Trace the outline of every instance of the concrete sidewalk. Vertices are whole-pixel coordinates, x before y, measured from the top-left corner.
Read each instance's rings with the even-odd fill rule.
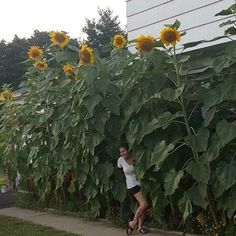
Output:
[[[82,219],[65,216],[59,216],[52,214],[49,212],[39,212],[31,210],[13,207],[0,210],[0,215],[16,217],[17,218],[37,224],[51,227],[60,230],[82,235],[83,236],[125,236],[126,234],[125,229],[121,229],[113,227],[109,223],[98,221],[87,221]],[[169,234],[163,233],[157,233],[151,232],[147,235],[152,236],[169,236],[180,235],[173,233]]]

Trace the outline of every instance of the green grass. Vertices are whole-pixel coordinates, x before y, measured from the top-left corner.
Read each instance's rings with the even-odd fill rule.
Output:
[[[75,236],[75,234],[65,232],[56,230],[51,228],[33,224],[17,219],[12,217],[0,216],[0,236]]]

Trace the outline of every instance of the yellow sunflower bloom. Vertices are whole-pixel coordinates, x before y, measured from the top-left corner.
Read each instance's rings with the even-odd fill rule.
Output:
[[[116,34],[113,41],[113,45],[117,48],[121,49],[125,47],[127,43],[127,42],[126,38],[122,35],[117,34],[117,36]]]
[[[36,61],[34,65],[39,71],[43,71],[47,70],[48,66],[46,62],[42,61]]]
[[[42,49],[41,49],[37,46],[34,46],[30,47],[27,54],[28,54],[28,56],[31,60],[35,60],[43,55],[43,53]]]
[[[93,52],[93,49],[89,47],[85,44],[82,44],[79,55],[80,61],[80,63],[85,64],[90,64],[94,63],[95,59],[95,56]]]
[[[176,28],[166,27],[165,28],[161,30],[160,35],[160,40],[163,44],[167,46],[171,45],[174,46],[176,45],[178,41],[180,41],[181,36],[179,30],[178,32]]]
[[[52,32],[50,35],[51,43],[52,41],[53,45],[56,45],[60,47],[61,48],[65,47],[69,42],[69,36],[68,36],[63,32]]]
[[[149,36],[140,35],[136,40],[136,49],[140,52],[148,52],[148,53],[153,51],[154,49],[155,38],[153,36],[147,35]]]
[[[64,72],[69,74],[74,75],[74,70],[73,66],[67,63],[63,68],[63,70]]]
[[[4,90],[4,91],[0,93],[0,101],[7,101],[8,100],[13,101],[14,100],[13,93],[9,90],[8,89]]]

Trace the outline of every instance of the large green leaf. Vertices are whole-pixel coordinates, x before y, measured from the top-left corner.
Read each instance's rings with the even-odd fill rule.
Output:
[[[228,9],[220,11],[220,12],[215,15],[215,16],[230,15],[234,13],[236,13],[236,4],[232,4],[234,5],[231,5]]]
[[[141,130],[139,130],[139,134],[137,137],[137,144],[140,144],[143,138],[147,135],[153,132],[159,128],[166,129],[172,122],[174,120],[178,118],[183,116],[182,112],[178,112],[174,114],[172,114],[169,112],[164,112],[164,113],[156,118],[155,118],[148,123],[149,124],[144,124]]]
[[[114,96],[109,96],[111,97],[106,98],[102,103],[104,107],[105,107],[111,112],[116,115],[120,115],[120,99]]]
[[[164,89],[160,92],[162,98],[168,101],[176,101],[183,92],[184,88],[184,86],[183,86],[181,87],[180,87],[176,89],[175,90],[170,88]]]
[[[94,85],[99,92],[104,96],[105,96],[108,91],[109,86],[110,82],[108,79],[103,79],[99,78],[101,79],[97,79],[94,81]]]
[[[229,163],[225,161],[220,161],[222,162],[219,162],[216,169],[217,177],[219,181],[220,185],[224,186],[226,190],[232,186],[236,183],[236,161],[233,161]]]
[[[220,143],[222,147],[233,140],[235,137],[236,139],[236,123],[229,123],[225,120],[224,120],[217,123],[216,128],[217,137],[219,138]]]
[[[236,100],[236,87],[235,80],[231,78],[213,88],[214,89],[203,89],[199,92],[198,96],[201,101],[203,102],[205,110],[206,109],[208,109],[215,105],[219,104],[224,101],[232,101]],[[221,64],[223,59],[224,62],[225,61],[224,58],[220,58],[219,61]],[[218,70],[221,65],[216,65],[219,66],[219,67],[215,69]]]
[[[195,149],[199,152],[201,152],[206,151],[208,144],[209,135],[209,130],[206,128],[201,128],[197,131],[196,135],[189,135],[185,137],[185,140],[186,144]]]
[[[187,166],[186,170],[196,181],[200,182],[205,183],[207,184],[210,176],[210,169],[209,164],[208,162],[200,161],[190,161]]]
[[[84,100],[84,102],[83,102],[88,111],[91,116],[92,116],[95,108],[102,100],[102,97],[100,95],[96,94],[95,94],[91,96],[87,96]]]
[[[178,187],[180,181],[184,174],[184,172],[182,171],[177,172],[175,169],[171,169],[166,175],[164,183],[165,193],[166,196],[171,195],[175,192]]]
[[[204,209],[206,209],[207,205],[207,202],[206,201],[202,196],[200,192],[200,191],[199,187],[194,187],[190,189],[185,193],[188,199],[190,199],[193,204],[197,206],[199,206]]]
[[[170,150],[171,152],[174,148],[174,145],[172,144],[166,145],[166,143],[163,139],[163,141],[159,142],[155,147],[151,155],[151,159],[148,164],[147,162],[148,167],[155,166],[155,171],[159,171],[166,158],[168,157]]]

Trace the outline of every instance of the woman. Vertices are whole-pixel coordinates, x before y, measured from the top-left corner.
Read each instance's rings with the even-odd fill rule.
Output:
[[[143,225],[145,213],[148,206],[148,204],[147,200],[142,194],[140,191],[141,190],[140,183],[136,178],[134,171],[133,160],[133,156],[131,151],[129,151],[129,147],[127,143],[123,143],[125,144],[120,145],[119,150],[120,156],[117,163],[118,167],[123,169],[124,174],[126,178],[126,183],[128,192],[135,197],[139,204],[139,206],[136,212],[133,220],[129,222],[127,232],[128,235],[132,234],[138,224],[138,231],[143,234],[144,234],[148,233],[147,229],[144,228]]]

